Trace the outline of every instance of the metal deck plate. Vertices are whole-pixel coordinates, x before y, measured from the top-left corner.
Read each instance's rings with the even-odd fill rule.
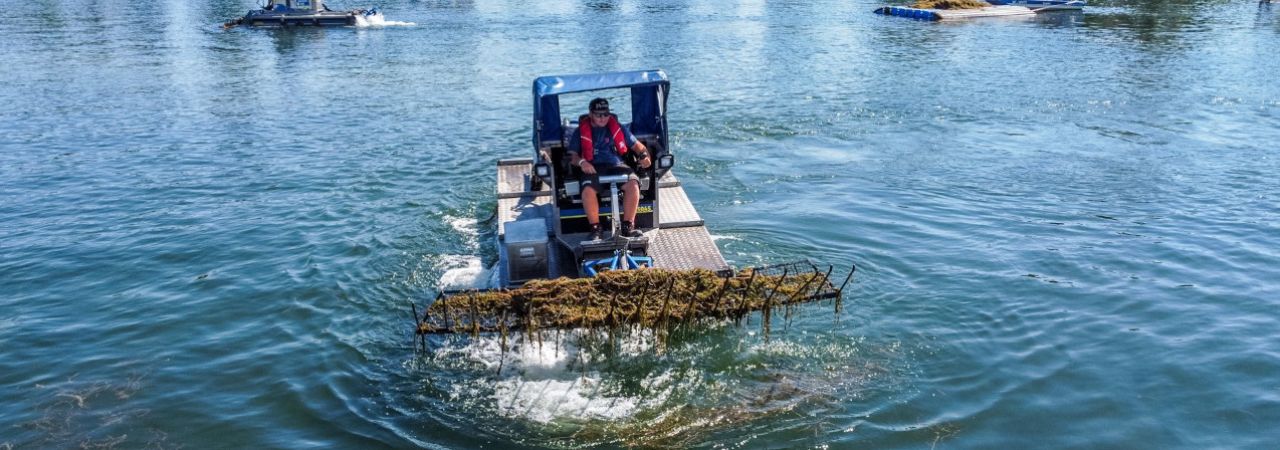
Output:
[[[673,171],[667,171],[659,180],[659,188],[663,188],[674,187],[680,186],[680,182],[675,175]]]
[[[698,226],[672,229],[663,229],[658,231],[650,244],[649,253],[654,259],[654,266],[660,268],[683,270],[701,268],[726,274],[732,272],[705,227]]]
[[[499,161],[497,167],[497,190],[498,198],[506,198],[517,197],[526,195],[545,196],[551,195],[549,188],[544,184],[542,190],[534,192],[528,190],[532,167],[532,161],[528,159],[509,159]]]
[[[693,206],[681,186],[661,188],[659,194],[659,227],[663,229],[700,226],[704,225],[704,221]]]
[[[505,236],[505,224],[510,221],[533,219],[537,218],[545,220],[551,216],[551,196],[541,196],[539,197],[525,197],[499,198],[497,216],[499,237]]]

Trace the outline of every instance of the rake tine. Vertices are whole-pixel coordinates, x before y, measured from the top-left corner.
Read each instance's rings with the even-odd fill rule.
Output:
[[[696,287],[690,296],[690,300],[681,319],[682,322],[686,322],[690,315],[691,311],[695,309],[698,301],[697,295],[703,288],[703,282],[701,276],[697,280]]]
[[[729,284],[732,277],[730,276],[725,276],[723,284],[717,295],[715,303],[712,309],[712,314],[718,314],[723,301],[724,294]]]
[[[662,311],[658,312],[658,319],[660,329],[663,331],[663,340],[666,339],[666,334],[668,325],[667,321],[671,318],[671,309],[668,308],[671,306],[671,291],[676,288],[676,274],[670,274],[667,278],[667,295],[663,295],[662,304]]]
[[[663,301],[660,314],[660,321],[664,329],[667,324],[669,309],[668,311],[669,302],[671,298],[671,291],[674,286],[675,280],[675,275],[671,274],[668,278],[668,282],[665,290],[666,294]]]
[[[585,329],[590,327],[587,326],[588,317],[587,313],[589,309],[591,301],[591,295],[584,295],[582,298],[582,310],[580,315],[577,321],[579,326]]]
[[[419,323],[418,314],[416,307],[416,305],[411,299],[407,302],[409,303],[411,307],[411,311],[413,315],[415,324]]]
[[[470,295],[468,298],[470,312],[471,328],[472,329],[471,334],[473,339],[478,338],[480,330],[477,307],[476,302],[477,302],[476,295]]]
[[[828,269],[823,276],[823,279],[817,285],[813,294],[811,294],[811,297],[817,297],[824,289],[825,284],[828,282],[829,276],[833,269],[833,265],[829,265]]]
[[[418,322],[418,316],[415,303],[411,300],[409,302],[417,324],[417,329],[416,331],[419,337],[419,341],[420,349],[425,352],[429,350],[426,339],[426,330],[429,326],[429,309],[426,310],[420,322]]]
[[[771,290],[765,300],[765,305],[767,308],[771,306],[771,301],[773,297],[778,291],[782,284],[785,280],[788,274],[789,268],[784,267],[782,275],[779,277],[778,281],[775,285],[774,289]]]
[[[751,276],[749,277],[740,297],[740,301],[736,313],[735,311],[736,319],[740,321],[745,316],[745,312],[749,310],[748,306],[749,306],[748,296],[753,290],[753,283],[758,271],[752,270]]]
[[[791,321],[791,316],[792,306],[795,301],[798,300],[798,295],[806,292],[810,284],[818,278],[819,274],[815,271],[811,277],[806,281],[804,285],[788,298],[788,302],[785,306],[786,315],[785,316],[786,322],[784,326],[784,332],[788,329]]]
[[[670,315],[669,303],[671,299],[676,277],[674,273],[668,273],[667,285],[666,285],[664,298],[658,320],[658,329],[655,330],[655,337],[659,343],[659,354],[666,345],[666,340],[669,333],[669,313]]]
[[[644,280],[644,284],[640,294],[635,300],[636,311],[633,315],[633,318],[638,318],[636,322],[639,326],[643,326],[644,322],[644,300],[646,299],[650,284],[650,280],[646,277]]]
[[[617,320],[615,314],[615,309],[616,311],[618,293],[616,292],[610,297],[610,303],[607,317],[608,325],[611,329],[617,326]]]
[[[764,310],[762,316],[762,327],[765,338],[767,340],[771,329],[772,303],[772,299],[785,280],[788,274],[789,268],[784,267],[783,272],[775,286],[769,293],[764,302]]]
[[[534,342],[533,337],[533,331],[536,326],[534,315],[536,307],[536,302],[531,294],[528,304],[528,308],[524,312],[525,316],[524,323],[524,329],[526,336],[525,342],[530,345]]]
[[[836,291],[835,306],[836,319],[838,323],[842,313],[843,299],[843,291],[847,284],[851,279],[856,269],[856,265],[851,263],[851,270],[841,285],[841,287]]]
[[[854,274],[856,270],[856,265],[851,264],[851,270],[842,283],[839,289],[837,289],[837,294],[842,294],[844,289],[851,279]]]
[[[495,377],[500,377],[505,361],[505,354],[507,351],[507,336],[508,332],[506,323],[507,319],[508,307],[503,306],[499,324],[501,338],[500,345],[499,361],[500,363]]]
[[[535,302],[531,304],[529,312],[529,321],[528,331],[530,342],[531,344],[536,343],[540,353],[543,347],[543,336],[540,321],[539,323],[536,309],[537,303]],[[544,296],[543,301],[547,300]]]
[[[799,289],[788,298],[788,305],[800,299],[799,295],[807,291],[808,288],[811,283],[816,280],[819,275],[817,272],[814,272],[812,277],[811,277],[804,283],[800,289]]]
[[[417,312],[416,307],[412,300],[408,300],[411,307],[411,312],[413,316],[415,324],[415,333],[420,339],[423,335],[423,323],[419,321]],[[415,345],[415,350],[422,351],[421,342],[418,342],[416,346]]]
[[[430,315],[430,311],[431,307],[440,302],[444,295],[443,289],[442,291],[438,291],[437,295],[430,305],[426,305],[424,312],[423,320],[425,323]],[[447,329],[447,322],[446,324],[446,331]]]
[[[624,322],[627,325],[629,325],[635,321],[639,312],[638,303],[637,301],[637,308],[629,313],[624,312],[623,315],[627,317]],[[633,297],[638,297],[642,296],[645,289],[647,289],[647,280],[644,280],[645,283],[644,288],[640,289]],[[626,303],[627,298],[624,295],[624,307],[627,306]]]
[[[608,324],[607,331],[608,344],[606,347],[609,351],[609,355],[612,356],[616,354],[616,344],[615,333],[618,322],[615,313],[617,302],[618,292],[617,291],[611,296],[607,319]],[[612,363],[610,360],[610,366]]]
[[[445,330],[450,333],[453,333],[454,329],[453,328],[456,323],[454,317],[452,305],[448,298],[444,298],[443,301],[445,312]]]

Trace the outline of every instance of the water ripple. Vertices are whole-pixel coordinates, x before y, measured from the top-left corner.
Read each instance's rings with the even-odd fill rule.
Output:
[[[873,15],[874,2],[473,2],[392,0],[378,4],[389,19],[417,27],[222,31],[217,25],[253,6],[244,2],[71,2],[19,2],[0,10],[4,86],[0,86],[0,341],[1,447],[124,447],[504,447],[1194,447],[1268,448],[1280,415],[1274,336],[1280,242],[1276,142],[1280,135],[1280,95],[1269,80],[1280,66],[1272,52],[1280,24],[1273,9],[1250,2],[1102,1],[1082,12],[942,25]],[[529,82],[535,75],[662,67],[673,77],[670,123],[682,181],[729,260],[742,266],[805,258],[859,271],[837,322],[829,304],[802,308],[765,341],[757,315],[743,325],[686,330],[664,354],[636,339],[623,357],[581,368],[554,354],[541,366],[530,353],[496,374],[494,342],[458,340],[431,357],[413,356],[409,304],[433,298],[452,270],[475,282],[494,263],[493,160],[528,153]],[[135,27],[139,14],[158,26]]]

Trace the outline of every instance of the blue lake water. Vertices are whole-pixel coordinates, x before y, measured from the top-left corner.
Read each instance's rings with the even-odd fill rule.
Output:
[[[515,448],[519,447],[884,448],[1275,448],[1280,438],[1280,280],[1280,8],[1247,1],[1095,1],[1085,12],[934,24],[873,14],[874,1],[382,1],[371,5],[332,1],[334,8],[379,6],[394,24],[385,27],[279,30],[218,27],[255,6],[252,1],[36,0],[0,7],[0,444],[0,448]],[[765,340],[753,322],[684,329],[660,352],[646,336],[625,336],[622,355],[585,367],[572,362],[600,349],[569,339],[503,356],[506,369],[497,375],[495,341],[453,342],[431,356],[414,356],[409,302],[426,303],[445,280],[482,279],[494,259],[494,161],[529,155],[530,83],[537,75],[662,68],[671,76],[670,120],[679,176],[726,257],[737,266],[805,259],[860,269],[837,322],[829,304],[800,308],[789,326]]]

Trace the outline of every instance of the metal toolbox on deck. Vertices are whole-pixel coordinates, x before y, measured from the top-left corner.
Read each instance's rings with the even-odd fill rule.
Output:
[[[517,284],[534,279],[540,279],[549,277],[548,246],[548,234],[545,219],[539,219],[511,221],[505,224],[505,234],[503,242],[509,263],[507,276],[510,283]]]

